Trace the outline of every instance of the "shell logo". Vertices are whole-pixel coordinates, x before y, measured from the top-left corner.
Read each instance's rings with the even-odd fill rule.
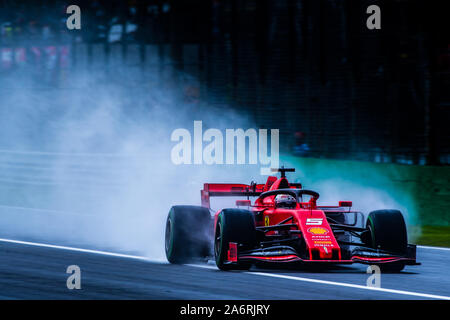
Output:
[[[312,227],[307,230],[307,231],[312,234],[317,235],[323,235],[328,233],[329,231],[326,229],[322,227]]]

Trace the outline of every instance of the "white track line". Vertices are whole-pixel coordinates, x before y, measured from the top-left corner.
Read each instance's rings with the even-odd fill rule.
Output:
[[[408,291],[391,289],[383,288],[371,287],[360,285],[345,283],[330,281],[321,280],[308,278],[297,277],[285,275],[275,274],[256,272],[247,272],[256,275],[261,275],[271,277],[286,279],[300,281],[316,283],[324,284],[354,288],[368,290],[384,292],[414,296],[424,298],[450,300],[450,296],[444,296],[428,294]]]
[[[441,247],[427,246],[416,246],[419,248],[430,249],[439,250],[450,251],[450,248]]]
[[[66,250],[79,252],[97,254],[111,256],[124,258],[141,260],[152,261],[152,260],[148,258],[143,256],[139,256],[123,254],[104,251],[95,250],[63,246],[32,242],[16,240],[6,239],[0,238],[0,242],[4,242],[18,244],[33,246],[44,247],[49,248]]]
[[[309,278],[292,276],[272,273],[268,273],[247,271],[242,273],[269,277],[285,279],[290,280],[307,282],[323,284],[361,289],[368,290],[398,294],[414,296],[424,298],[439,299],[446,300],[450,300],[450,296],[444,296],[422,293],[400,290],[381,288],[371,287],[360,285],[331,281],[322,280]],[[218,270],[217,267],[209,266],[205,265],[187,264],[189,266],[214,270]]]

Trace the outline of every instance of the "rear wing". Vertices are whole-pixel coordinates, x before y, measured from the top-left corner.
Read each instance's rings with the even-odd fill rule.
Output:
[[[263,193],[265,188],[265,184],[259,184],[253,183],[249,185],[243,184],[237,184],[215,183],[205,183],[202,191],[201,189],[201,204],[203,207],[210,208],[210,197],[224,197],[231,196],[238,197],[240,196],[245,197],[258,196]]]

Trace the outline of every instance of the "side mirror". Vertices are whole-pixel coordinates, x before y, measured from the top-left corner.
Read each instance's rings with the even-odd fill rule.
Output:
[[[352,201],[339,201],[339,207],[352,207]]]
[[[238,207],[243,206],[247,206],[247,207],[251,206],[251,200],[237,200],[236,202],[236,206]]]

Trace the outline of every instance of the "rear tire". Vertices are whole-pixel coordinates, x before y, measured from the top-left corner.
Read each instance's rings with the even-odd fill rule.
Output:
[[[405,222],[403,216],[399,210],[377,210],[370,213],[368,217],[366,226],[369,231],[370,235],[368,240],[369,244],[372,248],[391,252],[394,254],[402,255],[406,254],[407,248],[407,231]],[[379,264],[381,271],[390,272],[400,272],[404,267],[404,262],[394,262],[396,263]]]
[[[217,267],[222,270],[247,270],[251,267],[251,263],[247,262],[240,262],[237,264],[226,264],[228,257],[229,242],[234,242],[238,244],[240,249],[250,249],[256,246],[256,231],[253,213],[247,210],[237,209],[224,209],[219,214],[217,220],[215,231],[214,253]]]
[[[212,219],[209,211],[206,207],[192,206],[173,206],[170,210],[166,221],[165,242],[165,251],[167,259],[170,263],[179,264],[189,262],[195,259],[206,257],[211,254],[212,234]]]

